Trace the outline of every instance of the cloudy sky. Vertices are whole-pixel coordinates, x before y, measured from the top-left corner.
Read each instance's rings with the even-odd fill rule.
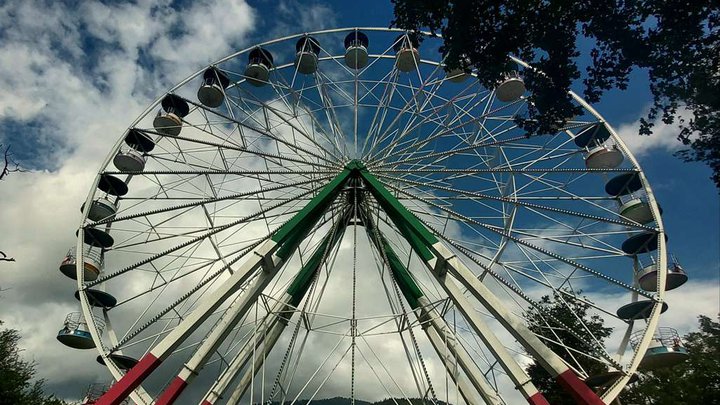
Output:
[[[216,59],[251,44],[287,34],[333,27],[360,26],[388,26],[393,14],[387,1],[364,2],[246,1],[233,0],[180,2],[150,0],[132,4],[72,1],[65,2],[43,1],[4,2],[0,12],[0,143],[10,147],[25,172],[12,174],[0,184],[0,249],[16,259],[13,263],[0,262],[0,318],[6,326],[21,330],[24,356],[38,363],[38,376],[48,380],[48,390],[69,399],[78,396],[83,384],[109,377],[95,362],[93,353],[79,353],[61,346],[54,338],[66,313],[76,310],[71,284],[58,273],[57,265],[67,248],[75,243],[74,231],[80,219],[79,208],[103,159],[119,136],[151,102],[177,82]],[[638,119],[643,116],[650,101],[644,72],[635,72],[628,91],[611,91],[595,106],[616,129],[639,160],[663,208],[670,247],[692,279],[686,286],[667,295],[671,310],[662,317],[663,325],[676,327],[684,332],[695,327],[697,314],[717,315],[719,311],[720,233],[720,204],[717,191],[708,179],[710,171],[702,165],[683,163],[672,155],[678,148],[674,128],[661,125],[652,137],[637,136]]]

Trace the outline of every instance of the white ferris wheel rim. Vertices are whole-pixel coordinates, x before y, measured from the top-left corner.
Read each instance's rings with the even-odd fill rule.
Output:
[[[349,32],[355,30],[373,32],[404,32],[404,30],[367,27],[354,27],[302,33],[275,39],[258,44],[227,56],[205,67],[182,81],[171,89],[168,94],[173,93],[197,78],[210,66],[216,66],[246,54],[257,46],[267,46],[283,43],[289,43],[293,40],[308,35],[318,36]],[[624,371],[628,374],[619,379],[610,392],[612,399],[626,383],[637,368],[649,344],[659,319],[661,306],[664,295],[664,271],[659,271],[660,278],[658,282],[661,286],[656,295],[656,302],[650,315],[647,319],[647,325],[644,336]],[[80,298],[81,306],[96,345],[99,349],[108,346],[95,324],[92,307],[85,291],[86,285],[83,275],[83,258],[84,235],[81,231],[78,236],[77,249],[77,287],[81,291]],[[643,189],[650,201],[655,219],[655,229],[658,235],[664,235],[662,219],[651,189],[639,164],[622,140],[610,126],[606,125],[611,134],[612,139],[641,179]],[[98,192],[97,187],[101,175],[111,164],[113,157],[122,146],[127,130],[119,139],[106,158],[85,201],[86,206],[90,205]],[[666,268],[666,255],[665,238],[658,236],[657,262],[659,270]],[[572,98],[599,122],[605,123],[604,118],[576,94],[571,93]],[[108,359],[105,350],[100,349],[100,353],[113,376],[117,381],[125,373]],[[145,118],[157,109],[165,94],[163,94],[144,111],[136,121],[131,124],[129,128],[133,128]],[[105,321],[110,343],[117,347],[118,341],[110,319],[105,311]],[[633,325],[631,321],[629,327],[620,345],[623,349],[627,344]],[[420,64],[440,67],[443,62],[422,59]],[[320,62],[342,59],[343,54],[318,58]],[[370,54],[370,59],[387,59],[395,57],[386,54]],[[273,70],[292,69],[293,62],[275,66]],[[133,399],[137,401],[147,401],[150,396],[141,392]],[[523,61],[513,58],[519,64],[529,68]],[[85,225],[87,219],[85,213],[81,225]],[[634,294],[633,300],[639,298]]]

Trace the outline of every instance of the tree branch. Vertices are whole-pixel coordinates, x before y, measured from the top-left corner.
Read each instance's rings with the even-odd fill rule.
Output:
[[[11,173],[21,171],[19,164],[14,160],[10,151],[10,146],[7,146],[4,150],[3,156],[4,158],[2,165],[2,169],[0,172],[0,180],[3,180],[5,176]],[[0,251],[0,261],[10,262],[14,262],[16,260],[12,257],[8,257],[4,252]],[[2,144],[0,144],[0,149],[2,149]]]
[[[0,173],[0,180],[3,180],[5,176],[11,173],[16,172],[20,172],[21,170],[19,164],[14,160],[10,151],[10,146],[7,146],[4,151],[4,158],[3,167]],[[2,144],[0,144],[0,148],[2,148]]]
[[[0,251],[0,261],[14,262],[15,260],[15,259],[11,257],[7,257],[7,256],[4,252]]]

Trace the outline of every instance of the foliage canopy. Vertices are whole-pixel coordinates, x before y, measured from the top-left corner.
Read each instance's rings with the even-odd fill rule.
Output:
[[[13,329],[2,329],[0,333],[0,405],[64,405],[64,402],[52,396],[44,396],[43,391],[44,380],[33,381],[36,372],[34,363],[23,360],[20,355],[21,351],[18,347],[18,342],[20,338],[18,331]]]
[[[620,402],[625,405],[692,405],[697,404],[720,405],[720,324],[705,316],[699,316],[699,329],[684,336],[684,344],[689,353],[687,361],[674,366],[645,371],[638,371],[638,381],[626,387],[620,396]],[[543,339],[550,348],[567,362],[588,372],[589,375],[598,375],[607,371],[607,367],[585,355],[592,353],[592,349],[590,331],[602,344],[613,330],[604,326],[602,318],[589,313],[590,305],[583,301],[556,295],[552,297],[544,296],[540,301],[540,306],[529,309],[526,314],[531,330]],[[575,403],[546,371],[537,364],[532,364],[526,369],[533,382],[552,405],[575,405]],[[577,333],[573,335],[567,331],[568,327]]]
[[[689,354],[687,361],[673,367],[654,370],[649,372],[640,374],[638,382],[623,393],[623,405],[691,405],[695,404],[716,405],[720,404],[720,324],[705,316],[699,316],[699,330],[688,334],[684,336],[684,342]]]
[[[598,101],[604,92],[612,88],[627,89],[630,74],[636,67],[647,71],[653,99],[647,117],[641,120],[640,134],[649,135],[656,120],[679,125],[678,140],[690,147],[679,154],[687,161],[700,161],[711,167],[714,181],[720,188],[720,6],[715,0],[596,0],[576,1],[554,0],[393,0],[395,17],[391,25],[415,31],[425,28],[444,37],[444,46],[440,49],[449,68],[475,67],[480,83],[491,89],[513,65],[508,55],[515,55],[532,65],[524,73],[531,108],[528,117],[520,122],[532,135],[552,132],[577,112],[567,92],[574,81],[582,79],[585,98],[592,103]],[[589,63],[582,76],[578,58],[589,43]]]
[[[606,372],[608,367],[586,355],[592,355],[598,343],[603,344],[605,339],[612,333],[612,328],[605,327],[603,319],[594,314],[590,314],[590,304],[583,300],[567,296],[562,296],[558,293],[553,296],[543,296],[539,302],[539,306],[530,308],[526,314],[530,329],[544,340],[547,346],[568,363],[585,370],[592,376]],[[526,370],[536,386],[550,403],[554,405],[575,405],[576,403],[548,372],[540,364],[535,363],[528,366]]]

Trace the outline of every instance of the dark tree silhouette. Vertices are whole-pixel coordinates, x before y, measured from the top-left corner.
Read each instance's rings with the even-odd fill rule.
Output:
[[[0,333],[0,405],[66,405],[66,403],[52,396],[43,395],[44,380],[33,381],[36,372],[34,363],[24,361],[20,356],[21,351],[18,347],[19,335],[17,330],[11,329],[2,329]]]
[[[13,172],[17,172],[21,170],[18,163],[14,161],[14,160],[10,151],[10,146],[4,147],[3,158],[3,163],[2,170],[0,170],[0,180],[2,180],[9,174]],[[0,250],[0,261],[12,262],[16,260],[15,259],[6,255],[7,254]],[[3,145],[0,143],[0,150],[3,150]]]
[[[641,120],[640,135],[650,135],[656,118],[679,127],[677,139],[689,148],[678,153],[685,161],[700,161],[710,166],[714,183],[720,188],[720,4],[715,0],[596,0],[576,1],[554,0],[392,0],[396,17],[392,25],[411,30],[427,29],[444,37],[444,45],[441,50],[449,68],[475,66],[481,84],[491,89],[513,65],[507,54],[513,54],[530,63],[532,68],[524,71],[525,83],[531,92],[529,116],[520,122],[531,135],[549,132],[561,126],[577,112],[566,92],[574,81],[582,79],[585,99],[596,103],[607,89],[627,87],[630,73],[637,68],[647,71],[653,100],[648,116]],[[587,43],[590,48],[587,55],[590,61],[583,75],[578,66],[578,58]]]
[[[594,338],[601,344],[611,334],[612,328],[604,327],[604,321],[598,316],[589,313],[590,305],[580,300],[574,299],[570,296],[560,297],[556,294],[553,298],[544,295],[539,302],[540,308],[531,307],[526,314],[531,330],[545,340],[546,345],[569,364],[579,365],[591,375],[600,374],[607,371],[605,364],[596,361],[583,354],[592,355],[595,347]],[[533,382],[551,404],[556,405],[575,405],[576,403],[558,384],[556,380],[541,366],[535,363],[528,366],[527,371]],[[568,331],[575,331],[574,335]]]
[[[638,382],[623,393],[622,401],[623,405],[644,405],[648,404],[661,405],[695,404],[714,405],[720,404],[720,324],[705,316],[699,316],[699,330],[688,334],[684,336],[685,345],[688,350],[688,360],[673,367],[659,369],[640,374]]]
[[[13,172],[17,172],[21,170],[18,163],[14,160],[11,152],[10,151],[10,146],[4,147],[3,156],[3,166],[1,171],[0,169],[0,180],[2,180],[9,174]],[[0,143],[0,150],[3,150],[3,145]]]

